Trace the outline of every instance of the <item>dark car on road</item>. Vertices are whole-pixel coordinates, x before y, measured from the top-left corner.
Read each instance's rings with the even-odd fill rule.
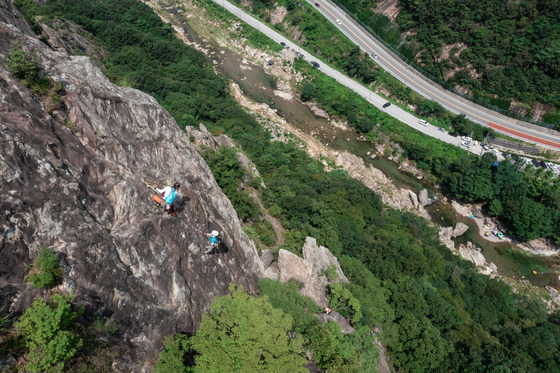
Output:
[[[383,104],[383,108],[387,108],[387,107],[391,106],[391,103],[389,102],[385,102],[387,103]]]
[[[315,3],[316,8],[317,7],[320,7],[320,4],[319,3]]]
[[[310,62],[314,67],[319,68],[320,68],[320,64],[315,61],[312,61]]]
[[[286,47],[286,43],[284,42],[280,42],[280,45],[284,47]]]

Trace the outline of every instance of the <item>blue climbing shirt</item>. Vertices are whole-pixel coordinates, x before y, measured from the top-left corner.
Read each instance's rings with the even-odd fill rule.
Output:
[[[214,236],[210,237],[209,242],[210,240],[210,244],[215,245],[218,243],[218,238],[216,237],[212,237]]]
[[[175,189],[173,188],[171,188],[171,190],[164,199],[167,204],[172,204],[174,200],[176,197],[177,193]]]

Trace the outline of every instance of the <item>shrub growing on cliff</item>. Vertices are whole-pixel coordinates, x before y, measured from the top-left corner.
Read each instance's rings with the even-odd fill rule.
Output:
[[[37,64],[37,54],[30,54],[24,51],[20,44],[13,44],[8,56],[6,66],[11,73],[17,78],[27,87],[36,93],[42,95],[47,91],[51,84],[50,79],[42,73]]]
[[[41,98],[47,112],[51,113],[59,108],[62,101],[60,97],[63,87],[61,82],[56,82],[48,77],[45,73],[42,72],[37,63],[38,58],[37,53],[31,54],[24,51],[20,44],[12,44],[6,63],[8,70],[28,88]]]
[[[188,336],[181,334],[176,334],[174,337],[168,338],[164,341],[164,345],[165,349],[161,352],[157,362],[154,368],[154,373],[184,373],[193,372],[193,368],[185,366],[184,362],[186,353],[189,351],[191,344]]]
[[[292,317],[281,310],[273,308],[265,297],[253,297],[244,291],[242,287],[237,288],[230,284],[231,295],[215,298],[209,312],[204,315],[200,328],[197,333],[192,339],[192,346],[200,354],[195,357],[197,371],[206,372],[255,372],[259,371],[282,372],[293,372],[306,371],[303,367],[305,360],[300,354],[302,341],[300,336],[293,338],[288,334],[292,329]]]
[[[25,371],[33,372],[62,371],[64,363],[74,356],[78,348],[82,346],[82,341],[73,331],[76,318],[81,314],[82,310],[78,312],[72,312],[68,297],[55,294],[47,304],[44,299],[40,298],[34,301],[32,307],[28,308],[17,325],[28,349],[27,358],[28,362],[25,366]]]
[[[7,328],[9,325],[10,319],[9,321],[10,315],[10,313],[7,313],[7,314],[0,316],[0,333],[7,329]],[[4,311],[4,307],[0,308],[0,314]]]
[[[59,264],[57,256],[51,248],[43,247],[40,252],[31,269],[31,273],[27,276],[27,280],[31,282],[33,288],[43,288],[48,289],[60,284],[62,280],[62,269]]]

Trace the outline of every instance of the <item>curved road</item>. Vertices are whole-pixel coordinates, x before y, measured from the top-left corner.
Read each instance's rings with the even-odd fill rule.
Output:
[[[502,133],[544,146],[560,149],[560,133],[528,123],[516,120],[484,108],[448,91],[429,80],[397,57],[375,38],[368,33],[343,11],[328,0],[307,0],[311,5],[318,4],[317,10],[337,27],[353,42],[368,54],[375,53],[380,57],[375,60],[380,66],[406,85],[426,98],[436,101],[450,111],[457,114],[463,113],[470,119],[482,125],[490,127]],[[336,22],[337,18],[340,23]]]
[[[457,114],[463,113],[470,119],[485,126],[491,127],[498,131],[520,139],[553,149],[560,149],[560,133],[530,124],[512,119],[484,108],[445,90],[432,82],[401,61],[341,10],[327,0],[306,0],[311,4],[324,16],[336,26],[353,42],[368,54],[375,53],[379,56],[375,60],[379,65],[409,87],[425,97],[436,101],[450,111]],[[455,145],[460,146],[462,140],[440,131],[434,126],[430,125],[425,126],[418,124],[418,118],[394,105],[385,109],[381,106],[387,101],[362,85],[315,58],[321,65],[320,70],[357,93],[382,110],[412,127],[431,136]],[[223,0],[212,0],[223,7],[237,17],[277,42],[285,42],[288,47],[303,51],[300,46],[290,41],[267,26],[227,1]],[[480,149],[470,148],[471,152],[480,153]],[[315,3],[319,4],[318,8]]]

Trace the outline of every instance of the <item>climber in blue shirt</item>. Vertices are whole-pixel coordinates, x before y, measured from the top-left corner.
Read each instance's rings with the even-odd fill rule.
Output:
[[[166,211],[171,209],[172,204],[177,195],[177,191],[181,186],[179,182],[174,182],[176,183],[172,187],[168,186],[162,189],[158,189],[156,188],[155,190],[162,195],[164,201],[165,201],[166,205],[165,207]]]
[[[215,230],[214,229],[211,233],[205,234],[204,234],[209,240],[206,252],[204,253],[206,254],[210,253],[213,249],[219,246],[221,238],[220,239],[219,232]]]

